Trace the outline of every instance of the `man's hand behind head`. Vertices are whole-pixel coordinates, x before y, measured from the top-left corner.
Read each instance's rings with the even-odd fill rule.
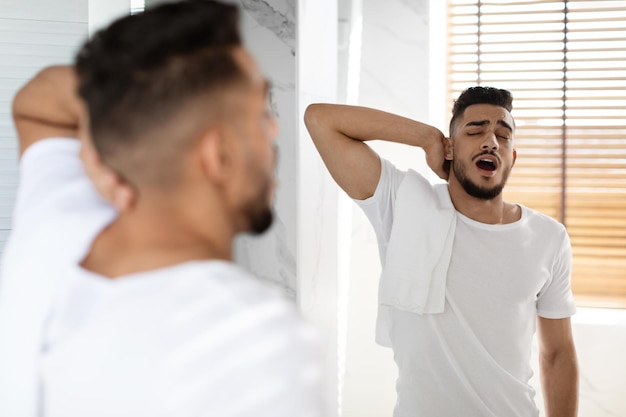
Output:
[[[91,143],[88,139],[83,138],[80,156],[87,174],[101,196],[115,207],[120,212],[128,210],[133,205],[136,200],[136,191],[131,185],[123,181],[121,177],[111,169],[102,163],[96,151]]]

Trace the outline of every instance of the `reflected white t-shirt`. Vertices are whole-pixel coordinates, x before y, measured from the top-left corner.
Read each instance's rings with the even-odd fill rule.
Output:
[[[519,417],[537,416],[538,412],[533,400],[534,392],[528,383],[532,375],[530,362],[531,346],[537,316],[554,319],[569,317],[576,311],[570,286],[571,250],[569,239],[564,227],[549,217],[522,206],[522,219],[510,224],[494,225],[479,223],[457,212],[456,227],[446,284],[446,299],[444,313],[422,315],[393,309],[389,334],[399,372],[397,387],[398,398],[394,417],[498,416]],[[376,231],[383,266],[392,226],[397,191],[406,174],[382,158],[381,176],[375,194],[367,200],[358,201]],[[407,230],[406,233],[419,233],[419,230]]]
[[[80,268],[78,264],[99,232],[115,218],[115,212],[100,199],[85,175],[78,157],[79,141],[68,139],[47,139],[32,146],[24,153],[20,169],[21,179],[12,232],[4,258],[0,305],[0,415],[61,417],[84,416],[315,416],[321,415],[320,359],[312,331],[300,318],[292,304],[234,264],[221,261],[194,261],[111,280]]]

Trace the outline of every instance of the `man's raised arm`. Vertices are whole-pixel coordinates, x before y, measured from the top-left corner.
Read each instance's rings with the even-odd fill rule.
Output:
[[[134,198],[134,190],[125,183],[111,170],[101,162],[86,131],[86,114],[82,100],[77,93],[78,81],[74,66],[53,66],[44,69],[19,90],[13,101],[13,119],[18,134],[21,156],[28,147],[43,139],[56,137],[82,139],[81,157],[87,174],[101,195],[120,210],[130,205]]]
[[[374,193],[379,180],[381,167],[379,158],[372,149],[362,142],[377,139],[421,147],[425,150],[429,166],[442,178],[448,178],[443,168],[444,157],[443,134],[437,128],[400,116],[369,108],[343,105],[325,104],[312,104],[307,109],[305,116],[305,124],[324,162],[335,181],[351,198],[362,200],[371,197]]]
[[[78,138],[79,121],[81,116],[82,105],[76,91],[77,82],[73,67],[67,66],[55,66],[46,68],[40,72],[21,89],[16,95],[13,102],[13,113],[14,123],[18,134],[20,147],[20,156],[32,144],[42,139],[54,137]]]

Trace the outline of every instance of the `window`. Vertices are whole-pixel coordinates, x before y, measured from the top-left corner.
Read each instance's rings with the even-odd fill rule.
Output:
[[[145,7],[145,0],[130,0],[130,13],[132,14],[136,14],[144,11]]]
[[[447,91],[449,103],[464,89],[475,84],[510,89],[514,98],[513,112],[517,125],[515,142],[518,158],[505,192],[507,201],[516,201],[545,213],[565,224],[571,237],[573,250],[573,288],[578,304],[626,307],[626,1],[582,1],[448,0],[448,70]]]

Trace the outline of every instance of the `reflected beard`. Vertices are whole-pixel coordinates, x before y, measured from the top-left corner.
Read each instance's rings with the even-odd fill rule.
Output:
[[[266,184],[261,190],[258,197],[243,207],[244,215],[248,222],[248,232],[256,235],[261,234],[268,230],[273,223],[274,215],[272,207],[268,206],[267,202],[270,191],[270,185]]]
[[[457,160],[453,160],[453,172],[455,177],[466,193],[473,197],[483,200],[492,200],[501,194],[510,174],[510,169],[504,172],[502,181],[498,184],[492,187],[482,187],[472,181],[468,176],[464,164]]]

